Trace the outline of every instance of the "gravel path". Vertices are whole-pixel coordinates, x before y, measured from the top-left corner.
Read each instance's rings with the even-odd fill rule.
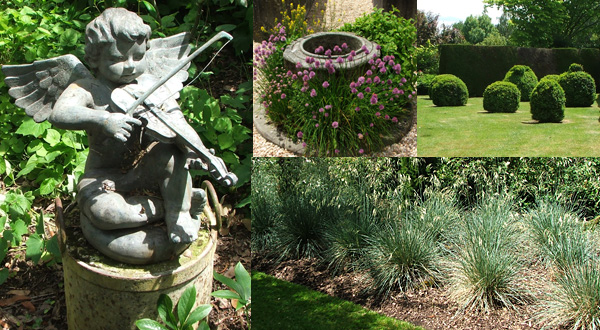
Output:
[[[373,4],[371,0],[330,0],[327,7],[325,18],[329,27],[334,28],[342,25],[347,22],[352,22],[365,13],[371,12],[373,8]],[[388,146],[380,152],[374,154],[371,156],[398,157],[415,157],[417,154],[417,124],[416,110],[413,113],[413,122],[410,130],[399,143]],[[268,141],[253,126],[253,157],[296,157],[297,155]],[[260,44],[254,42],[254,49]],[[256,92],[254,97],[257,97]]]

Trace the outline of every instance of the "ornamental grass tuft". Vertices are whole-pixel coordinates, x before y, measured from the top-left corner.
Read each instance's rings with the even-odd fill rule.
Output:
[[[519,245],[520,235],[512,211],[515,202],[510,196],[497,194],[486,196],[477,208],[463,219],[461,231],[455,238],[455,245],[450,263],[449,289],[451,298],[460,304],[460,312],[468,311],[481,312],[488,312],[497,307],[505,307],[514,308],[516,304],[524,302],[527,298],[527,292],[520,283],[520,263],[516,251]]]

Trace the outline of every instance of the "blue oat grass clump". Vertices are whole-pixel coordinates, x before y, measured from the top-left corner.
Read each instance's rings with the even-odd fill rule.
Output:
[[[413,86],[407,83],[407,77],[410,73],[405,72],[394,56],[372,54],[363,46],[362,52],[371,56],[363,70],[350,70],[344,74],[339,73],[340,68],[351,67],[356,55],[356,50],[348,51],[348,44],[335,45],[331,50],[318,45],[313,53],[328,57],[324,63],[309,56],[304,60],[309,69],[302,69],[302,63],[298,63],[294,69],[284,67],[283,50],[290,42],[287,38],[285,27],[279,26],[278,34],[273,35],[254,50],[254,72],[261,101],[267,115],[275,124],[289,136],[305,146],[307,154],[323,156],[355,156],[380,150],[384,146],[383,137],[395,129],[400,121],[408,116],[410,112],[405,108],[416,94]]]

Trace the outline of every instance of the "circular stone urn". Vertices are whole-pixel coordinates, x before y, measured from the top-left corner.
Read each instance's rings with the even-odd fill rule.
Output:
[[[175,305],[187,287],[194,284],[197,293],[195,306],[209,303],[212,290],[213,262],[217,239],[217,230],[200,230],[198,239],[187,248],[179,257],[169,261],[148,265],[132,265],[116,262],[102,255],[90,245],[79,229],[67,229],[66,250],[63,254],[63,260],[68,326],[68,330],[136,330],[135,321],[144,318],[158,320],[157,301],[161,294],[167,294]],[[209,206],[204,209],[204,218],[208,217],[211,224],[217,223]]]
[[[314,70],[321,71],[327,70],[325,66],[327,60],[331,60],[334,67],[338,72],[353,69],[359,69],[367,66],[370,59],[379,54],[375,43],[368,40],[355,34],[347,32],[319,32],[298,39],[293,42],[285,49],[283,54],[286,67],[291,69],[304,70],[310,67]],[[322,46],[324,50],[331,49],[332,51],[336,45],[340,47],[345,43],[348,47],[339,52],[335,53],[329,56],[325,55],[324,52],[315,53],[316,49]],[[310,64],[306,62],[307,58],[314,58],[319,64]],[[353,50],[355,54],[352,61],[347,61]],[[343,62],[339,63],[337,58],[342,58]],[[299,62],[302,68],[296,67]]]

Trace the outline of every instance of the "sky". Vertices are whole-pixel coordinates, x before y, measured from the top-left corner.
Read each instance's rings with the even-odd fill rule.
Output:
[[[445,0],[418,0],[417,4],[417,8],[425,12],[432,12],[440,15],[438,21],[439,27],[442,24],[451,25],[459,21],[464,21],[469,15],[479,16],[483,13],[484,5],[482,0],[457,0],[453,1]],[[497,24],[502,11],[492,7],[487,9],[487,13],[491,18],[493,24]]]

